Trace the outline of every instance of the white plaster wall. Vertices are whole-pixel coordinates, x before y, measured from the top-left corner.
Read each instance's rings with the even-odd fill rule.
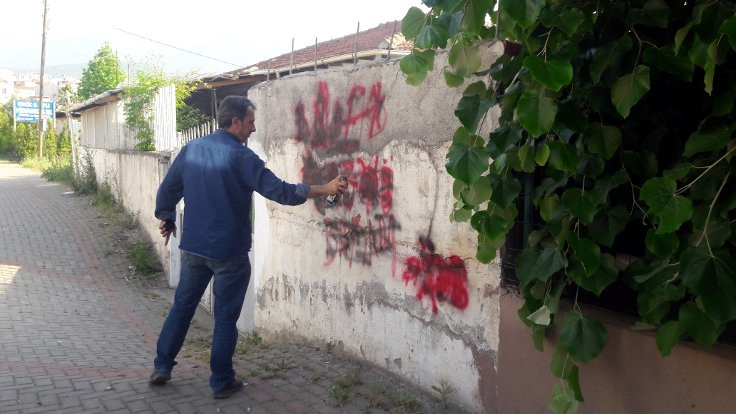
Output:
[[[80,147],[80,165],[84,165],[86,152],[90,154],[99,185],[104,183],[110,186],[113,195],[126,211],[136,216],[140,227],[153,244],[155,253],[164,267],[165,274],[169,273],[169,248],[164,246],[158,229],[158,221],[154,216],[156,192],[167,170],[169,163],[169,158],[167,153],[145,152],[130,150],[107,150],[95,148]]]
[[[367,208],[358,201],[351,212],[330,208],[322,215],[312,202],[296,207],[281,206],[256,195],[253,275],[256,292],[256,328],[265,335],[319,343],[330,342],[349,355],[380,365],[428,390],[445,380],[454,389],[451,398],[472,411],[481,411],[482,374],[489,375],[483,361],[491,361],[495,371],[497,365],[500,273],[498,264],[482,265],[475,260],[476,234],[467,223],[452,223],[448,220],[453,206],[452,179],[444,170],[445,157],[454,131],[459,124],[452,113],[464,88],[450,89],[445,86],[441,71],[446,65],[446,54],[439,54],[435,63],[435,70],[420,87],[406,85],[397,61],[364,67],[296,75],[260,84],[248,92],[257,107],[256,128],[249,144],[278,176],[290,182],[300,182],[306,145],[296,141],[295,108],[300,101],[305,105],[307,118],[312,123],[317,82],[324,81],[329,86],[331,103],[339,99],[344,104],[353,85],[371,86],[380,81],[385,98],[385,128],[373,138],[367,138],[368,122],[355,126],[350,134],[360,141],[360,148],[346,156],[316,149],[313,153],[318,165],[353,157],[383,161],[393,170],[393,215],[401,227],[395,231],[395,244],[392,250],[373,257],[369,265],[336,257],[332,263],[326,263],[327,231],[324,220],[349,219]],[[456,254],[463,259],[468,271],[469,306],[464,311],[442,302],[434,315],[428,300],[418,300],[414,286],[407,286],[401,278],[406,257],[418,255],[417,238],[429,235],[433,241],[438,254],[444,257]],[[491,46],[486,52],[488,60],[498,55],[499,49]],[[495,126],[495,119],[488,119],[484,129]]]

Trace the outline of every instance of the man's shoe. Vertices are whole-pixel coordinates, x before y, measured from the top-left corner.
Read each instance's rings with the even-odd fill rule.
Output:
[[[154,385],[165,385],[171,378],[171,373],[169,372],[159,372],[154,370],[150,376],[149,379],[149,384]]]
[[[228,398],[238,391],[244,388],[244,384],[242,381],[235,379],[231,379],[225,386],[222,390],[213,393],[213,398],[218,399],[223,399]]]

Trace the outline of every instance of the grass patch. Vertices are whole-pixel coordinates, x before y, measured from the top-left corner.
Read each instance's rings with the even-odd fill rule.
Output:
[[[92,194],[92,203],[97,206],[103,209],[107,210],[111,209],[116,206],[116,201],[112,193],[111,188],[107,185],[101,185],[97,191]]]
[[[42,171],[50,166],[52,162],[50,159],[43,157],[34,156],[30,157],[26,157],[21,161],[21,165],[26,168],[36,169],[34,170]]]
[[[264,349],[268,348],[268,344],[266,344],[261,336],[255,331],[250,331],[243,336],[238,342],[236,349],[236,355],[245,355],[253,350],[258,349]]]
[[[131,263],[132,271],[134,275],[150,276],[161,271],[160,263],[153,253],[150,244],[139,241],[135,241],[129,245],[128,253],[128,257]]]
[[[58,157],[51,160],[49,164],[42,170],[42,176],[48,180],[53,181],[73,184],[74,180],[74,174],[70,157]]]
[[[355,390],[355,386],[360,384],[359,371],[355,370],[341,378],[334,380],[329,392],[329,398],[332,403],[337,406],[340,406],[347,402],[353,395]]]
[[[417,412],[420,408],[415,395],[410,394],[406,394],[402,396],[398,396],[389,390],[384,386],[374,385],[371,389],[371,393],[365,396],[368,400],[370,404],[369,407],[383,410],[395,414],[403,414]]]

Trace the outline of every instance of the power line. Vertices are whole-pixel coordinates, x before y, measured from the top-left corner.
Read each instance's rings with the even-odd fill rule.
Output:
[[[188,53],[223,63],[234,66],[239,68],[245,65],[240,65],[225,61],[188,50],[159,41],[119,28],[115,27],[114,29],[125,33],[134,36],[156,43],[175,49]]]

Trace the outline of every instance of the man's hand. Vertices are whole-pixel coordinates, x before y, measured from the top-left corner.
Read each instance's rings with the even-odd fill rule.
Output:
[[[176,226],[173,221],[160,220],[159,227],[160,233],[164,239],[165,243],[164,244],[166,247],[172,234],[176,237]]]
[[[335,194],[343,194],[343,192],[347,190],[348,185],[347,182],[347,178],[339,175],[328,183],[320,185],[312,185],[306,198],[313,198],[327,196]],[[345,180],[341,182],[341,178]]]

